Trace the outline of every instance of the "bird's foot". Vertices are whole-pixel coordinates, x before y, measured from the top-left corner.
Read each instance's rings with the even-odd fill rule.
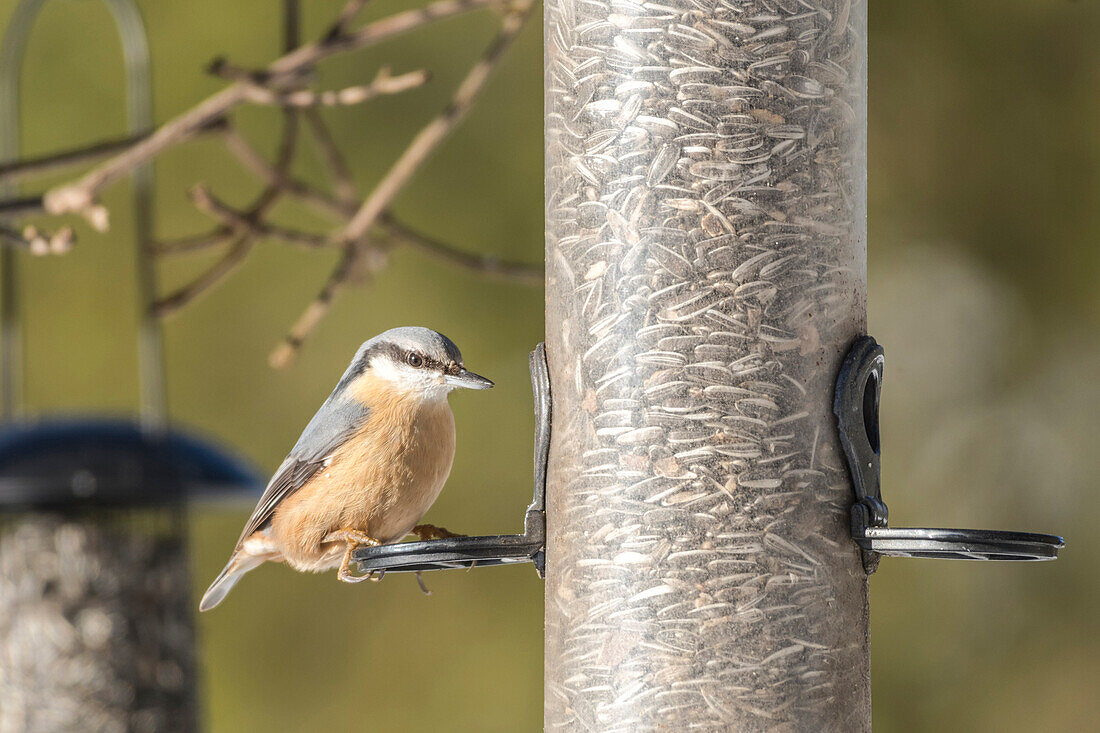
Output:
[[[346,548],[337,575],[338,580],[348,583],[358,583],[369,579],[373,581],[381,580],[381,573],[376,577],[373,571],[364,575],[354,575],[350,568],[353,552],[361,546],[379,546],[381,543],[360,530],[350,528],[331,533],[324,538],[324,542],[346,542]]]
[[[420,541],[424,541],[434,539],[442,539],[464,537],[464,535],[451,532],[445,528],[439,527],[429,524],[422,524],[414,527],[410,533],[416,535]]]
[[[465,535],[454,533],[445,528],[439,527],[429,524],[422,524],[414,527],[410,533],[416,535],[420,541],[464,537]],[[416,579],[420,590],[426,595],[431,595],[432,593],[426,586],[423,581],[422,572],[416,571]]]

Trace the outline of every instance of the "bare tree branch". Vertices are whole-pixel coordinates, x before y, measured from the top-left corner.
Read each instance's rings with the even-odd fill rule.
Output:
[[[200,251],[224,243],[232,234],[232,229],[223,226],[205,233],[166,240],[157,241],[150,244],[151,251],[159,255],[180,254]]]
[[[334,242],[327,235],[301,231],[275,225],[265,221],[254,213],[238,211],[218,199],[206,187],[196,186],[191,192],[191,198],[198,209],[223,223],[223,229],[239,235],[248,235],[255,238],[269,237],[308,248],[320,248],[333,246]]]
[[[334,194],[341,207],[347,209],[349,217],[355,212],[359,198],[358,188],[355,183],[353,175],[322,117],[317,109],[308,109],[303,112],[304,118],[317,145],[332,178]]]
[[[267,70],[274,75],[285,74],[301,68],[309,67],[334,54],[373,45],[389,38],[424,26],[440,20],[474,10],[501,4],[501,0],[437,0],[427,6],[398,13],[354,30],[327,36],[318,41],[302,47],[270,64]]]
[[[273,166],[267,166],[266,161],[252,150],[230,125],[225,125],[225,133],[241,144],[247,153],[252,153],[251,163],[269,174],[267,185],[246,213],[222,226],[208,241],[221,242],[236,232],[237,238],[221,259],[199,276],[173,293],[157,300],[153,305],[154,316],[166,317],[192,302],[230,274],[243,263],[251,249],[255,232],[252,227],[242,228],[241,222],[257,222],[282,194],[282,185],[293,162],[300,129],[297,110],[284,109],[284,123],[276,160]],[[299,0],[283,0],[283,37],[284,52],[288,52],[300,43]],[[202,187],[196,187],[192,192],[192,199],[201,210],[205,204],[207,211],[226,212],[233,211],[222,205]]]
[[[301,44],[300,0],[283,0],[282,6],[283,14],[282,28],[283,32],[283,53],[288,53]]]
[[[342,289],[349,274],[354,271],[360,248],[356,244],[364,239],[397,194],[436,148],[454,129],[477,99],[502,56],[517,36],[532,8],[530,0],[525,0],[512,6],[502,20],[501,30],[492,44],[463,80],[447,108],[419,132],[402,155],[368,196],[336,239],[348,245],[347,253],[329,277],[319,294],[292,326],[283,341],[268,359],[275,366],[287,365],[304,341],[328,311],[335,296]],[[364,253],[370,253],[373,248],[365,246]]]
[[[333,274],[297,321],[291,331],[269,356],[269,364],[276,368],[282,368],[289,364],[300,348],[303,340],[316,326],[327,313],[335,296],[346,286],[354,270],[357,256],[351,245],[345,245],[343,254]]]
[[[381,95],[397,94],[423,85],[430,79],[430,74],[424,70],[418,70],[394,77],[389,75],[388,69],[383,69],[371,83],[342,89],[325,91],[299,90],[280,92],[255,84],[245,84],[247,101],[257,104],[299,108],[350,106],[363,103]]]
[[[0,201],[0,215],[14,216],[41,213],[42,211],[42,201],[41,197],[22,197]]]
[[[153,313],[159,317],[170,316],[192,302],[234,271],[244,262],[252,246],[252,239],[245,235],[237,238],[222,258],[196,278],[176,291],[157,300],[153,307]]]
[[[325,35],[325,37],[340,36],[346,32],[348,26],[367,4],[368,0],[349,0],[338,16],[336,20]]]
[[[153,303],[154,314],[168,317],[202,296],[240,267],[259,240],[272,239],[310,249],[340,247],[341,258],[326,282],[269,359],[276,367],[287,364],[325,315],[341,290],[382,270],[393,247],[407,246],[456,267],[524,283],[542,283],[542,267],[464,251],[403,224],[389,213],[390,204],[469,111],[530,13],[532,0],[436,0],[423,8],[399,13],[353,30],[347,28],[368,0],[349,0],[325,37],[300,46],[299,0],[284,0],[284,55],[261,70],[247,70],[217,59],[209,70],[228,81],[230,85],[148,134],[0,167],[0,179],[15,179],[112,155],[77,180],[50,190],[44,196],[0,200],[0,214],[78,213],[102,230],[107,227],[107,210],[96,201],[102,189],[171,148],[210,130],[219,134],[228,151],[264,185],[250,205],[239,209],[225,203],[202,185],[191,190],[195,207],[217,222],[208,232],[149,244],[155,254],[180,254],[229,245],[214,264],[183,286]],[[395,94],[424,85],[429,77],[423,69],[394,77],[384,68],[370,83],[333,91],[309,90],[316,63],[336,53],[362,48],[429,23],[472,10],[500,5],[505,10],[498,36],[466,75],[446,108],[419,131],[395,163],[365,199],[360,197],[353,174],[322,116],[321,108],[359,104],[383,94]],[[280,143],[271,163],[239,131],[226,115],[244,102],[280,107],[284,120]],[[335,220],[335,233],[302,231],[274,224],[267,218],[273,206],[284,197],[296,198]],[[310,131],[331,180],[332,193],[295,177],[292,170],[302,121]],[[62,252],[72,245],[72,230],[66,228],[51,237],[29,228],[21,232],[0,226],[0,242],[38,254]]]
[[[347,242],[358,239],[371,227],[388,204],[438,146],[455,128],[475,102],[503,54],[514,40],[529,13],[531,6],[529,2],[525,2],[504,17],[500,33],[485,54],[472,68],[460,85],[448,107],[419,132],[399,159],[363,203],[359,210],[347,225],[340,238]]]
[[[234,84],[165,124],[150,136],[89,172],[77,182],[61,186],[47,191],[43,198],[45,208],[50,214],[78,213],[86,216],[94,201],[95,196],[106,186],[130,173],[135,168],[149,161],[169,147],[189,139],[206,123],[221,116],[244,99],[244,85]]]
[[[146,135],[141,135],[100,142],[88,146],[54,153],[36,158],[25,159],[8,163],[0,163],[0,181],[14,183],[34,176],[51,173],[62,169],[90,162],[126,149],[143,139]]]
[[[37,256],[63,254],[71,250],[74,239],[72,228],[66,227],[51,235],[40,231],[32,226],[26,226],[21,233],[0,222],[0,244],[20,249]]]
[[[96,223],[105,221],[103,215],[95,210],[94,200],[102,189],[171,147],[192,138],[199,129],[224,115],[247,98],[247,84],[236,82],[164,124],[149,136],[99,165],[77,181],[51,189],[43,198],[44,207],[49,214],[80,213]],[[476,9],[491,6],[500,0],[437,0],[426,7],[402,12],[374,22],[353,31],[340,33],[299,47],[271,63],[265,71],[273,78],[284,78],[292,76],[334,54],[371,45],[436,21]]]
[[[265,160],[246,139],[230,126],[223,134],[223,139],[229,151],[246,167],[270,187],[280,189],[283,193],[300,199],[326,214],[344,217],[344,212],[334,200],[304,182],[279,173],[277,168]]]
[[[421,232],[386,213],[381,218],[382,228],[390,235],[411,248],[448,264],[456,265],[465,269],[511,281],[535,285],[544,284],[544,267],[540,264],[531,264],[499,259],[493,256],[476,254],[461,250]]]
[[[97,142],[90,145],[52,153],[35,158],[29,158],[6,163],[0,163],[0,182],[13,183],[91,162],[116,153],[122,152],[148,137],[150,133],[146,133],[117,139]],[[226,124],[223,118],[213,120],[201,129],[198,134],[218,130]]]
[[[206,293],[215,285],[227,277],[242,264],[251,250],[255,233],[251,226],[241,226],[240,223],[258,220],[262,213],[274,203],[280,191],[276,185],[269,185],[257,198],[246,214],[242,214],[232,222],[221,228],[217,234],[208,237],[207,242],[219,243],[236,234],[233,243],[221,259],[189,283],[170,294],[159,299],[153,305],[153,313],[159,317],[167,317],[177,312]],[[279,167],[274,170],[274,178],[281,179],[293,158],[293,151],[297,134],[297,123],[295,114],[288,114],[280,147]],[[192,199],[200,210],[211,212],[232,211],[219,202],[202,187],[197,187],[192,190]]]

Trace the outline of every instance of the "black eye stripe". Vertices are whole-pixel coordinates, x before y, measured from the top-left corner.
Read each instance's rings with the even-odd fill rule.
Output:
[[[445,361],[438,360],[417,351],[411,351],[406,347],[402,347],[392,343],[384,343],[375,346],[363,355],[357,374],[369,367],[370,360],[376,356],[385,355],[397,363],[412,366],[409,362],[410,355],[418,357],[423,361],[420,365],[412,368],[439,371],[449,374],[457,374],[461,367],[458,363],[449,359]]]
[[[447,365],[440,361],[416,352],[409,352],[405,358],[406,363],[415,368],[420,369],[444,371],[448,371]]]

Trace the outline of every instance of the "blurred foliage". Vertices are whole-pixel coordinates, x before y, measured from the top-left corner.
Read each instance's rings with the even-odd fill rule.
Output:
[[[996,3],[872,3],[870,54],[870,325],[890,355],[884,412],[885,490],[896,524],[1021,528],[1065,533],[1070,545],[1058,563],[1036,566],[886,560],[872,582],[875,716],[877,731],[1087,729],[1099,710],[1092,691],[1100,684],[1100,549],[1088,520],[1097,517],[1099,383],[1100,175],[1100,5],[1086,0],[1006,0]],[[210,731],[313,730],[517,731],[537,729],[541,720],[541,586],[530,567],[430,575],[427,599],[408,575],[357,587],[270,566],[249,575],[224,606],[200,618],[204,714]],[[292,368],[272,372],[265,357],[328,273],[334,254],[302,252],[268,242],[223,286],[173,319],[166,328],[171,410],[176,421],[223,440],[267,470],[275,467],[362,340],[395,324],[429,324],[460,343],[469,366],[496,379],[497,390],[453,397],[460,442],[452,480],[427,519],[467,533],[517,531],[530,489],[530,407],[526,355],[542,333],[542,292],[483,279],[401,251],[374,284],[345,293]],[[395,205],[416,226],[466,248],[534,262],[542,253],[541,38],[537,22],[526,29],[479,105]],[[67,257],[23,262],[28,326],[28,405],[35,411],[134,410],[136,390],[130,220],[125,184],[110,189],[113,231],[101,237],[78,225],[79,247]],[[23,82],[23,151],[33,155],[118,135],[124,126],[120,54],[107,13],[93,2],[52,2],[30,40]],[[439,109],[493,32],[492,19],[475,14],[327,63],[320,82],[334,88],[366,81],[384,64],[399,72],[426,67],[435,75],[427,88],[327,115],[364,188],[379,178],[415,128]],[[167,119],[220,87],[201,70],[217,54],[243,65],[260,65],[278,53],[278,7],[262,0],[167,2],[143,1],[153,54],[157,120]],[[232,204],[247,201],[258,186],[210,140],[171,152],[157,162],[157,231],[165,237],[199,231],[209,224],[185,199],[186,189],[199,179]],[[193,524],[193,587],[198,594],[222,565],[249,507],[196,507]],[[275,144],[279,114],[257,109],[240,116],[242,127],[269,153]],[[304,2],[306,38],[319,34],[343,0]],[[211,260],[200,255],[173,260],[161,269],[165,288],[181,283]],[[379,0],[366,15],[374,18],[413,3]],[[305,226],[308,213],[285,206],[281,220]],[[305,160],[298,173],[322,181],[317,160]],[[0,28],[7,23],[15,0],[0,0]]]

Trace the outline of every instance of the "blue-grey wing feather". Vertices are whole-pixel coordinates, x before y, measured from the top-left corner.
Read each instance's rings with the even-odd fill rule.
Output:
[[[369,407],[344,397],[342,388],[346,380],[342,380],[340,385],[312,418],[297,442],[271,479],[241,534],[238,545],[254,532],[262,528],[271,518],[277,506],[309,481],[325,464],[326,459],[337,449],[346,442],[363,426],[370,412]]]

